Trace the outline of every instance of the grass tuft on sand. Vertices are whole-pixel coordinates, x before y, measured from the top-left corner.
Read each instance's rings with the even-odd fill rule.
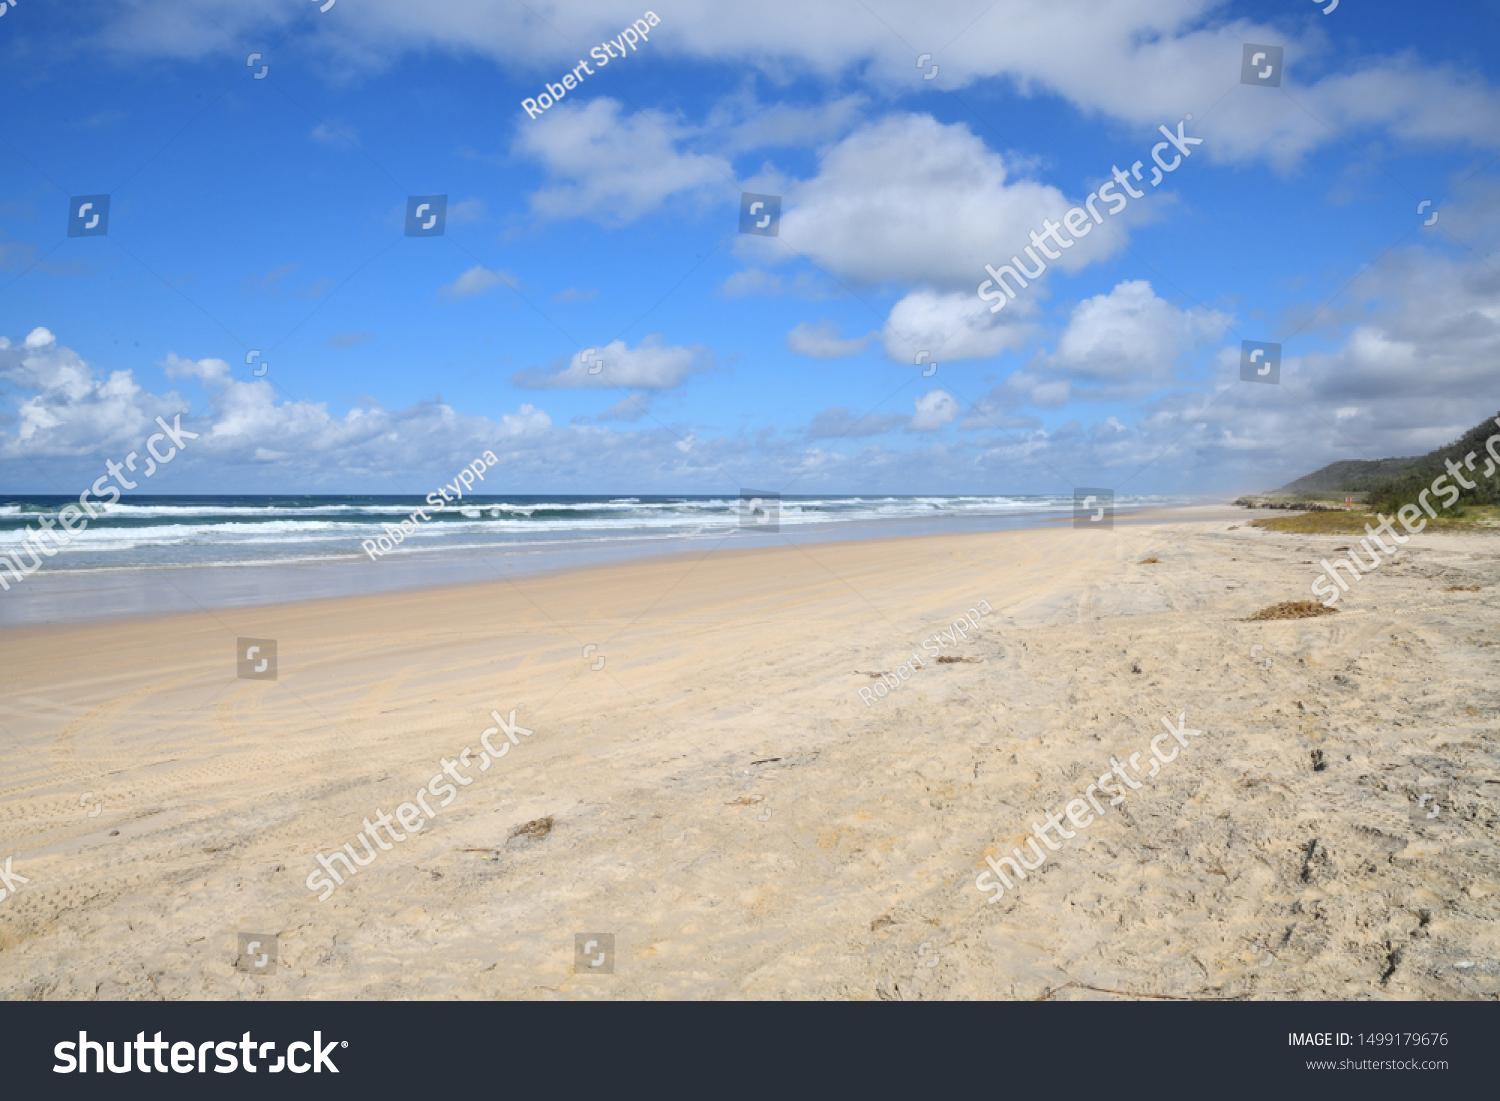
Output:
[[[547,836],[552,830],[554,822],[552,815],[539,819],[533,820],[512,830],[509,835],[509,840],[519,837],[529,840],[539,840]]]
[[[1300,601],[1283,602],[1263,609],[1248,617],[1247,621],[1300,619],[1336,613],[1337,609],[1317,602],[1304,600]]]

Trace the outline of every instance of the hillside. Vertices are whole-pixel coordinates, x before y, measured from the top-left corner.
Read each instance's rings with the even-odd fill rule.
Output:
[[[1375,460],[1344,460],[1330,464],[1275,491],[1274,496],[1299,496],[1363,492],[1395,480],[1415,464],[1422,461],[1421,456]]]
[[[1373,507],[1394,508],[1417,500],[1418,495],[1438,478],[1447,474],[1445,460],[1450,459],[1461,465],[1465,456],[1472,452],[1475,456],[1473,472],[1463,469],[1463,476],[1473,484],[1473,488],[1464,488],[1452,478],[1448,484],[1458,485],[1460,494],[1457,504],[1500,504],[1500,471],[1486,453],[1486,440],[1500,432],[1495,420],[1487,420],[1472,428],[1457,440],[1411,462],[1407,468],[1389,480],[1371,487],[1369,501]],[[1491,476],[1485,477],[1486,467]]]

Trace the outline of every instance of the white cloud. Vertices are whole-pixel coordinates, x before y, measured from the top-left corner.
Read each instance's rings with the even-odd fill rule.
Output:
[[[1005,0],[987,7],[969,0],[936,0],[869,11],[783,0],[736,6],[716,0],[680,0],[650,37],[650,61],[751,65],[782,87],[804,77],[833,84],[856,79],[882,97],[912,82],[914,53],[933,50],[941,71],[932,88],[959,91],[977,80],[1008,80],[1026,96],[1058,96],[1082,114],[1120,120],[1149,131],[1195,111],[1205,119],[1211,158],[1271,157],[1287,163],[1358,128],[1382,127],[1403,140],[1500,145],[1500,104],[1493,89],[1481,79],[1407,56],[1346,60],[1325,77],[1304,76],[1325,69],[1336,39],[1316,23],[1288,47],[1281,93],[1237,85],[1243,42],[1284,42],[1288,36],[1274,25],[1229,18],[1230,5],[1219,0]],[[335,71],[383,68],[401,55],[443,48],[460,57],[482,56],[546,82],[576,63],[578,44],[611,38],[642,13],[627,0],[599,0],[584,7],[543,1],[519,16],[481,0],[417,7],[406,0],[362,0],[358,20],[319,19],[306,30],[336,60]],[[155,5],[118,5],[97,39],[109,49],[177,58],[232,52],[232,44],[290,26],[301,13],[289,5],[246,5],[237,0],[198,0],[206,19],[182,20]],[[534,135],[547,128],[509,108]],[[550,123],[569,105],[565,102],[545,114]]]
[[[1185,353],[1206,342],[1218,339],[1224,332],[1230,319],[1216,311],[1194,308],[1185,311],[1156,296],[1147,280],[1121,282],[1107,294],[1096,295],[1077,304],[1053,352],[1039,354],[1033,362],[1038,369],[1093,383],[1106,384],[1108,392],[1145,394],[1171,381],[1178,361]]]
[[[1021,321],[1028,312],[1034,312],[1034,304],[1028,300],[1015,313],[1008,309],[997,315],[991,314],[985,304],[974,295],[962,293],[944,294],[920,290],[908,294],[893,306],[882,332],[886,354],[895,362],[913,364],[919,352],[928,351],[925,363],[987,358],[1024,344],[1032,329]]]
[[[14,416],[5,418],[16,426],[14,435],[0,431],[0,454],[7,458],[81,455],[136,439],[155,413],[182,407],[174,394],[155,399],[143,392],[129,371],[115,371],[106,379],[96,379],[93,370],[72,350],[58,345],[51,331],[36,327],[19,347],[0,338],[0,378],[29,397],[18,396]]]
[[[951,395],[942,390],[934,390],[913,401],[916,411],[906,430],[913,432],[927,432],[936,430],[956,420],[960,413],[959,404]]]
[[[285,473],[292,484],[325,484],[333,477],[388,478],[392,472],[431,468],[435,475],[456,464],[467,464],[486,447],[528,450],[553,429],[546,412],[527,404],[494,420],[462,415],[440,402],[426,402],[392,414],[375,404],[352,409],[342,418],[331,417],[324,403],[278,400],[268,380],[234,381],[227,361],[212,357],[192,360],[169,353],[162,365],[168,377],[194,379],[204,387],[209,411],[196,413],[176,392],[152,394],[138,384],[129,370],[115,371],[103,380],[73,351],[48,340],[19,348],[0,338],[0,377],[31,396],[18,399],[13,432],[0,431],[0,454],[13,478],[23,468],[14,460],[29,459],[31,470],[47,459],[54,473],[44,492],[68,492],[85,473],[91,483],[103,458],[140,450],[158,415],[170,422],[181,413],[183,426],[200,434],[172,467],[174,485],[191,468],[215,470],[220,486],[239,485],[240,477],[230,469],[246,464],[268,464]]]
[[[523,403],[515,414],[502,414],[500,421],[502,435],[509,437],[537,437],[545,435],[552,426],[552,421],[544,411]]]
[[[1023,178],[1013,179],[1005,160],[962,123],[944,124],[927,115],[897,114],[862,127],[826,153],[817,176],[798,185],[783,211],[779,233],[790,247],[838,276],[872,286],[889,280],[924,283],[970,294],[985,278],[985,263],[1002,263],[1030,243],[1030,232],[1042,230],[1045,218],[1059,219],[1074,203],[1055,187]],[[1090,233],[1055,262],[1069,271],[1117,251],[1123,240],[1118,234]],[[776,260],[787,252],[769,252],[759,238],[747,238],[738,246],[742,254]]]
[[[800,323],[786,337],[787,347],[794,353],[822,360],[827,360],[848,357],[862,352],[878,334],[873,332],[861,337],[846,339],[840,338],[837,324],[830,320],[822,320],[815,325],[805,322]]]
[[[1015,372],[1011,377],[1010,382],[1015,388],[1024,390],[1032,404],[1042,408],[1058,408],[1068,403],[1072,397],[1072,390],[1068,381],[1055,379],[1049,380],[1040,379],[1027,372]]]
[[[219,389],[233,381],[230,376],[231,368],[226,361],[214,358],[207,358],[197,361],[183,359],[169,352],[163,366],[165,374],[170,378],[192,377],[198,379],[212,389]]]
[[[631,424],[631,398],[592,423],[559,427],[537,406],[471,417],[438,400],[390,411],[369,400],[338,416],[320,402],[280,402],[267,380],[251,380],[238,353],[190,359],[163,353],[166,378],[183,380],[197,410],[182,420],[204,434],[170,471],[170,491],[426,491],[429,475],[442,480],[485,448],[495,446],[516,482],[565,491],[609,487],[627,491],[720,492],[727,468],[760,485],[798,477],[811,491],[968,491],[989,483],[1017,491],[1058,492],[1073,478],[1101,486],[1147,467],[1130,485],[1143,491],[1271,489],[1332,460],[1421,454],[1500,410],[1500,284],[1494,187],[1475,180],[1443,206],[1441,224],[1374,261],[1348,290],[1316,315],[1310,309],[1345,283],[1343,272],[1328,273],[1326,287],[1263,328],[1268,338],[1285,341],[1281,390],[1238,382],[1238,340],[1218,335],[1210,382],[1174,389],[1173,357],[1194,350],[1222,321],[1210,312],[1179,309],[1156,297],[1147,283],[1128,281],[1078,304],[1052,347],[981,398],[958,423],[981,434],[914,448],[912,436],[880,439],[902,425],[927,433],[956,422],[958,401],[939,390],[920,398],[910,417],[884,412],[862,421],[841,405],[818,413],[807,428],[786,434],[697,424],[685,449],[680,436],[643,418],[628,432],[604,418]],[[175,393],[149,393],[130,371],[92,367],[41,328],[0,341],[0,375],[7,384],[0,419],[0,474],[18,491],[70,492],[103,461],[138,448],[158,413],[169,420],[189,403]],[[909,294],[891,318],[986,352],[1002,341],[970,291],[948,296],[929,290]],[[707,349],[666,347],[657,336],[629,349],[619,340],[598,351],[611,371],[613,354],[626,384],[653,391],[678,384],[713,361]],[[1117,419],[1038,424],[1033,410],[1110,391],[1131,399],[1145,381],[1158,393],[1137,406],[1108,409]],[[577,356],[527,380],[536,387],[601,385],[621,379],[580,377]],[[843,437],[857,445],[829,448],[825,441]]]
[[[968,429],[978,429],[1005,426],[1013,418],[1007,410],[1014,411],[1028,405],[1043,409],[1059,408],[1067,404],[1072,398],[1072,387],[1068,381],[1054,378],[1044,378],[1027,371],[1013,371],[1005,381],[977,400],[961,427]]]
[[[724,195],[734,190],[734,172],[724,159],[679,151],[679,144],[690,132],[669,115],[651,109],[623,116],[619,102],[602,96],[581,105],[562,104],[546,113],[546,125],[522,127],[514,143],[517,152],[542,162],[551,182],[530,197],[535,212],[549,218],[589,217],[607,225],[623,225],[651,211],[673,195],[697,202],[705,190]]]
[[[580,350],[568,359],[565,366],[546,372],[534,368],[516,372],[511,380],[515,385],[530,389],[627,387],[648,390],[664,390],[678,387],[691,375],[711,368],[715,360],[711,351],[700,344],[689,347],[664,345],[659,336],[647,336],[632,350],[618,339],[601,348]],[[586,359],[585,352],[593,352]]]

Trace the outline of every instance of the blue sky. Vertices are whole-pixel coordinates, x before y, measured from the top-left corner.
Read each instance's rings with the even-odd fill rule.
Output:
[[[1425,452],[1500,409],[1499,10],[1478,2],[1426,7],[1362,0],[1322,3],[1035,2],[678,4],[450,2],[435,9],[388,0],[79,4],[21,0],[0,24],[0,366],[0,492],[75,493],[177,411],[201,438],[148,485],[156,492],[425,492],[489,448],[503,460],[498,492],[733,492],[1066,493],[1079,484],[1125,493],[1231,493],[1270,488],[1333,460]],[[1190,113],[1184,132],[1203,140],[1177,170],[1068,253],[998,315],[975,295],[987,261],[999,266],[1121,168],[1127,170]],[[535,119],[522,106],[634,23],[650,33]],[[1241,340],[1283,344],[1280,385],[1239,382]],[[743,191],[783,196],[779,237],[738,233]],[[66,236],[72,195],[110,194],[108,236]],[[1284,46],[1280,87],[1241,84],[1243,43]],[[449,196],[442,237],[404,236],[407,195]]]

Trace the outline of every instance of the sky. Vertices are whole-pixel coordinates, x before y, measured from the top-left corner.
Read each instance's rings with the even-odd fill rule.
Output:
[[[1425,453],[1500,411],[1500,6],[1475,0],[1419,6],[1382,0],[921,0],[619,2],[331,0],[14,0],[0,21],[0,494],[76,494],[174,417],[197,435],[137,493],[427,493],[489,450],[500,460],[485,487],[493,493],[726,493],[1066,494],[1083,485],[1129,494],[1231,495],[1272,489],[1331,461]],[[1033,264],[1023,250],[1119,170],[1139,196],[1111,214],[1107,194],[1044,245],[1056,260],[993,313],[985,265]],[[1241,380],[1244,341],[1281,346],[1275,383]],[[779,197],[775,234],[741,232],[744,194]],[[444,195],[441,234],[407,235],[407,208]],[[108,195],[107,222],[72,237],[78,205]]]

